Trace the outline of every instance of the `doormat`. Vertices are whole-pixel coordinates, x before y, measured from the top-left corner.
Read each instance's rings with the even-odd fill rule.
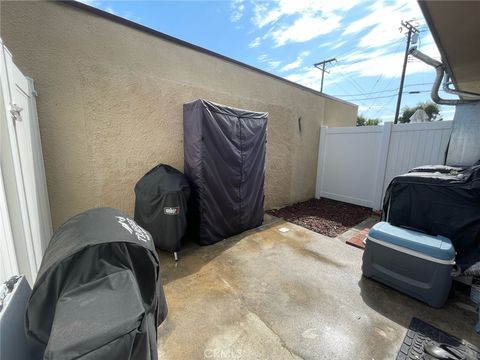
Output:
[[[358,232],[350,239],[345,242],[350,245],[361,249],[365,249],[365,246],[364,241],[366,238],[370,229],[371,228],[364,228],[364,229]]]
[[[436,345],[445,344],[450,353],[457,354],[457,357],[451,357],[451,359],[480,360],[480,349],[473,345],[465,341],[448,334],[437,328],[417,318],[413,318],[397,356],[396,360],[415,360],[420,359],[431,360],[442,359],[442,357],[433,357],[424,351],[424,344],[429,344]]]

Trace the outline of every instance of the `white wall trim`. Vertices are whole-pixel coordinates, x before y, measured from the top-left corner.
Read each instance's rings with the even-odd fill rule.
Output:
[[[0,224],[0,234],[4,234],[7,251],[0,251],[0,262],[9,266],[4,268],[5,272],[1,274],[3,278],[19,273],[24,274],[32,285],[42,260],[43,253],[52,234],[52,228],[41,145],[33,86],[32,80],[24,76],[13,62],[12,55],[0,40],[0,57],[1,117],[2,140],[1,165],[0,212],[2,216]]]
[[[6,197],[2,169],[0,165],[0,261],[1,265],[0,273],[1,277],[0,280],[7,279],[10,275],[19,273],[19,267],[17,261],[17,257],[13,240],[13,236],[10,221],[10,217]]]

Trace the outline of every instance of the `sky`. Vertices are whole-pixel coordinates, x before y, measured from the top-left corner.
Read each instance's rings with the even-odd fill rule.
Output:
[[[323,92],[359,105],[359,114],[371,118],[377,118],[381,121],[393,121],[406,43],[406,30],[400,31],[402,20],[412,21],[419,30],[417,45],[418,49],[439,61],[440,56],[416,0],[294,0],[250,1],[246,0],[216,1],[129,1],[81,0],[88,4],[175,37],[240,61],[316,90],[320,90],[321,71],[312,65],[332,57],[338,59],[327,67],[329,73],[325,75]],[[435,75],[434,69],[413,58],[408,59],[402,107],[430,100],[430,91]],[[441,115],[445,121],[453,118],[454,107],[441,106]]]

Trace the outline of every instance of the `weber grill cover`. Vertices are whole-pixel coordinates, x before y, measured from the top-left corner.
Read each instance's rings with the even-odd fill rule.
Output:
[[[186,218],[187,204],[190,194],[190,188],[186,177],[179,171],[168,165],[160,164],[152,169],[139,180],[135,187],[135,197],[136,195],[134,220],[151,234],[154,240],[155,246],[165,251],[174,252],[180,250],[181,240],[185,233],[187,222]]]
[[[383,209],[383,218],[393,225],[407,227],[419,230],[432,235],[443,235],[451,240],[457,253],[456,262],[463,269],[480,260],[480,166],[474,166],[462,171],[454,170],[448,173],[411,172],[394,178],[387,189],[384,200]]]
[[[44,256],[28,305],[26,316],[27,337],[33,342],[46,359],[157,359],[156,328],[167,316],[167,308],[160,277],[159,261],[149,234],[120,211],[110,208],[98,208],[89,210],[70,219],[60,227],[51,240]]]
[[[184,105],[184,172],[190,182],[192,192],[189,219],[190,234],[202,245],[211,244],[251,228],[261,225],[264,211],[264,182],[266,143],[267,113],[247,111],[216,104],[205,100],[197,100]]]

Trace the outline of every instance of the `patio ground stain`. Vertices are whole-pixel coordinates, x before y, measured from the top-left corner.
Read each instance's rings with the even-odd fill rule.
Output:
[[[456,336],[478,345],[480,338],[473,329],[476,319],[475,314],[456,305],[453,299],[442,310],[434,309],[394,290],[361,276],[361,257],[363,252],[339,241],[272,217],[268,217],[260,232],[253,230],[207,247],[191,246],[181,253],[179,262],[176,266],[171,255],[161,253],[162,276],[169,309],[168,319],[158,328],[158,348],[160,359],[395,359],[412,316],[416,316]],[[287,227],[291,230],[286,233],[278,232],[280,227]]]

